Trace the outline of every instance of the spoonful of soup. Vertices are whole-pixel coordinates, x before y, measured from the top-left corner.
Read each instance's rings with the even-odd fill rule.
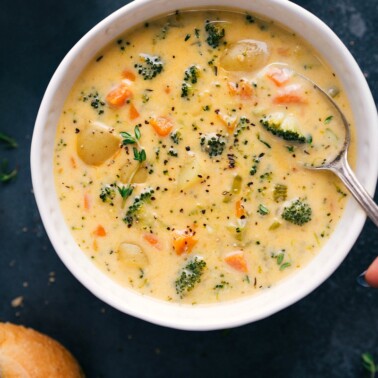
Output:
[[[259,74],[258,83],[259,96],[268,96],[272,98],[273,108],[269,108],[269,113],[261,115],[260,123],[267,131],[287,142],[287,147],[298,159],[304,167],[314,170],[329,170],[336,174],[342,181],[373,222],[378,226],[378,206],[358,180],[349,165],[347,157],[351,138],[350,126],[347,119],[338,105],[322,88],[308,78],[292,70],[288,66],[274,63],[270,65]],[[317,109],[318,116],[315,120],[312,112],[307,111],[304,105],[308,103],[310,97],[312,105]]]

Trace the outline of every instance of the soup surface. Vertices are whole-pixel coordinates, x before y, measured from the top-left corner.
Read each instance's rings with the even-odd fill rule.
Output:
[[[79,77],[66,100],[57,130],[54,169],[56,188],[64,216],[78,245],[98,267],[119,283],[142,293],[170,301],[195,304],[229,300],[265,290],[306,264],[315,256],[334,229],[347,201],[345,190],[332,174],[306,170],[302,164],[317,164],[336,155],[344,136],[337,113],[311,85],[295,73],[306,75],[327,90],[351,120],[346,98],[335,76],[311,48],[296,35],[271,22],[261,20],[252,15],[220,10],[181,12],[148,22],[124,34],[96,55]]]

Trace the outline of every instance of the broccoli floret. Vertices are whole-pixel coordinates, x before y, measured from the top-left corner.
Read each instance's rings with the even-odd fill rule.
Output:
[[[225,35],[225,30],[221,25],[221,24],[208,21],[207,20],[205,27],[205,31],[207,32],[208,36],[206,40],[207,43],[213,48],[217,48],[224,37]]]
[[[140,196],[136,196],[133,203],[128,209],[123,220],[130,228],[133,225],[134,221],[138,221],[138,213],[144,203],[148,203],[155,198],[151,195],[153,195],[154,191],[152,188],[148,188],[148,189],[140,194]]]
[[[273,195],[274,201],[277,202],[281,202],[286,200],[287,196],[287,186],[283,184],[276,184],[274,188]]]
[[[111,204],[112,205],[113,205],[113,201],[116,195],[115,186],[115,184],[110,184],[112,185],[106,185],[101,188],[101,192],[99,196],[102,201],[102,202]]]
[[[193,85],[197,83],[200,72],[199,68],[197,66],[193,65],[186,69],[186,70],[184,74],[184,78],[183,80],[181,93],[181,97],[188,97],[191,93],[193,86]]]
[[[254,163],[252,167],[249,172],[252,176],[256,174],[257,172],[258,167],[260,162],[262,158],[265,154],[264,153],[260,153],[258,156],[254,155],[253,158],[253,163]]]
[[[291,117],[286,117],[281,113],[275,113],[264,117],[259,121],[263,125],[266,130],[270,132],[274,135],[283,139],[287,141],[296,142],[301,144],[306,143],[307,140],[305,136],[299,133],[293,125],[293,121]]]
[[[178,145],[182,139],[182,136],[180,132],[179,131],[175,131],[170,134],[170,137],[173,142],[174,143]]]
[[[163,62],[159,56],[154,56],[146,54],[140,54],[140,56],[144,61],[144,63],[140,64],[136,64],[133,66],[137,69],[138,75],[139,73],[142,77],[143,75],[144,80],[151,80],[163,71],[163,66],[164,66]]]
[[[196,284],[200,283],[203,272],[206,266],[206,261],[202,260],[196,257],[192,260],[182,269],[178,278],[175,282],[176,292],[182,298],[189,292],[194,289]]]
[[[226,144],[226,138],[220,134],[215,134],[211,133],[201,137],[200,142],[200,144],[203,150],[208,153],[210,157],[214,157],[222,154],[225,148]]]
[[[300,226],[310,221],[312,214],[312,210],[310,206],[305,202],[299,199],[298,199],[293,202],[287,207],[285,207],[281,215],[283,219],[287,221]]]

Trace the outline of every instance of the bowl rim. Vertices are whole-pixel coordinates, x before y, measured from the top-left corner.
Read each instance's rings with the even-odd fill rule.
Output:
[[[54,101],[67,73],[89,43],[105,32],[110,35],[115,32],[115,37],[121,33],[112,29],[112,25],[134,13],[152,11],[157,15],[163,15],[176,9],[184,9],[185,0],[135,0],[111,14],[96,25],[75,44],[62,61],[55,72],[47,88],[39,109],[33,134],[31,150],[31,169],[34,192],[38,208],[47,233],[52,244],[59,257],[75,277],[96,296],[118,310],[156,324],[184,330],[208,330],[240,326],[269,316],[291,305],[310,293],[327,279],[342,262],[353,245],[362,229],[366,216],[357,206],[349,201],[348,205],[353,213],[353,232],[343,235],[343,247],[338,252],[337,258],[333,257],[322,272],[317,274],[316,278],[303,279],[304,284],[298,279],[296,290],[286,295],[276,302],[267,304],[265,309],[258,311],[251,303],[261,303],[261,294],[265,296],[262,302],[266,303],[272,296],[266,292],[234,301],[225,302],[209,305],[201,305],[195,306],[174,304],[134,293],[129,289],[122,288],[125,296],[119,297],[104,289],[94,278],[97,273],[89,272],[76,264],[74,260],[63,244],[59,214],[60,210],[45,201],[48,190],[55,191],[55,187],[46,186],[47,169],[46,164],[45,132],[49,127],[56,131],[56,125],[51,125],[51,119],[57,116],[54,107]],[[280,9],[284,13],[314,28],[323,36],[328,38],[331,45],[335,47],[337,55],[341,57],[355,76],[354,82],[359,93],[363,95],[365,109],[373,124],[378,124],[378,120],[374,101],[364,76],[350,52],[330,28],[315,16],[298,5],[285,0],[239,0],[236,8],[233,0],[193,0],[189,8],[218,8],[242,9],[272,19],[276,18],[257,10]],[[370,163],[368,176],[361,179],[370,194],[374,194],[378,173],[378,151],[370,151],[376,158]],[[114,282],[109,282],[110,278],[102,277],[102,285],[115,291]],[[378,129],[369,128],[369,139],[378,140]],[[299,277],[300,271],[289,276]],[[217,319],[210,319],[208,315],[214,315]],[[239,310],[228,311],[232,306]],[[287,25],[280,18],[280,24]],[[152,17],[145,17],[146,21]],[[304,38],[311,44],[311,40]],[[224,317],[220,313],[224,310]]]

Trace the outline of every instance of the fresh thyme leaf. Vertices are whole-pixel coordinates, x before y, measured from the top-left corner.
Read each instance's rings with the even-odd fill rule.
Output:
[[[370,377],[373,378],[374,378],[378,370],[378,365],[375,365],[375,363],[373,357],[370,353],[363,353],[361,356],[364,368],[371,373]]]
[[[134,159],[135,160],[141,163],[145,161],[146,159],[146,153],[144,149],[143,149],[140,151],[138,151],[136,147],[133,147]]]
[[[123,208],[126,202],[127,198],[131,196],[132,193],[134,188],[130,185],[126,185],[128,186],[117,186],[118,191],[122,198],[123,199],[122,204],[122,208]]]
[[[18,172],[18,171],[16,168],[9,172],[7,172],[8,170],[8,162],[7,160],[3,160],[3,161],[0,168],[0,182],[4,182],[2,183],[8,182],[14,178],[15,178]]]
[[[287,262],[283,264],[280,266],[280,271],[282,271],[291,266],[291,263]]]
[[[328,116],[324,121],[324,124],[329,124],[333,118],[333,115]]]
[[[6,144],[7,144],[8,147],[13,148],[17,148],[18,146],[17,142],[12,138],[8,136],[3,133],[0,132],[0,141]]]
[[[126,132],[121,132],[120,134],[122,138],[123,138],[122,143],[123,146],[131,144],[135,144],[137,143],[137,139],[133,137],[130,133]]]
[[[136,139],[139,140],[140,140],[141,136],[141,133],[138,125],[136,125],[134,130],[135,136]]]

